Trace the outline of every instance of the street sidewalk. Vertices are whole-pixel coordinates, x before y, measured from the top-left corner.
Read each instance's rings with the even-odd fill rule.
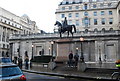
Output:
[[[111,79],[111,74],[116,71],[118,71],[117,68],[114,67],[114,64],[103,64],[101,65],[97,64],[87,63],[87,68],[85,72],[81,72],[77,70],[77,67],[68,67],[68,65],[66,64],[57,64],[57,66],[54,70],[50,70],[47,66],[47,65],[37,64],[38,65],[34,64],[33,63],[32,68],[27,69],[29,70],[24,69],[24,68],[23,66],[23,71],[24,71],[40,74],[49,75],[58,76],[72,78],[76,78],[80,79],[78,78],[85,79],[94,80],[98,80],[105,81],[103,80],[108,81],[115,81]]]

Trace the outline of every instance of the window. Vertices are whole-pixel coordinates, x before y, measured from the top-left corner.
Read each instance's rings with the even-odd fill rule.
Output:
[[[89,0],[83,0],[83,2],[89,2]]]
[[[86,26],[90,25],[89,24],[89,20],[88,17],[85,17],[83,20],[83,24]]]
[[[97,19],[94,19],[94,25],[97,25]]]
[[[11,67],[5,67],[1,68],[0,66],[0,71],[3,71],[1,72],[0,73],[1,76],[2,74],[2,77],[6,77],[4,76],[9,77],[12,75],[18,75],[22,74],[22,73],[19,67],[13,66],[9,66]]]
[[[7,23],[10,25],[10,22]]]
[[[79,17],[79,13],[76,13],[75,16],[78,17]]]
[[[65,10],[65,7],[62,7],[62,10]]]
[[[109,11],[109,15],[112,15],[112,11]]]
[[[113,18],[109,18],[109,24],[113,24]]]
[[[93,8],[96,8],[97,7],[96,4],[93,4]]]
[[[103,2],[105,0],[100,0],[98,1]]]
[[[79,20],[76,20],[76,26],[79,26]]]
[[[74,7],[77,9],[79,9],[79,6]]]
[[[113,5],[110,3],[108,3],[108,7],[111,7]]]
[[[72,10],[72,6],[69,6],[69,10]]]
[[[12,26],[14,26],[14,23],[12,23]]]
[[[72,13],[69,13],[68,16],[70,19],[72,17]]]
[[[94,2],[96,2],[96,0],[91,0]]]
[[[69,20],[68,23],[70,25],[72,25],[72,20]]]
[[[101,20],[101,24],[104,25],[105,23],[105,18],[102,18]]]
[[[5,48],[5,44],[3,44],[3,48]]]
[[[100,7],[103,7],[105,5],[102,3],[101,2]]]
[[[101,15],[104,15],[105,14],[104,11],[101,11]]]
[[[84,15],[87,16],[88,16],[88,12],[84,12]]]
[[[61,14],[61,18],[64,18],[65,16],[65,14]]]
[[[2,19],[1,20],[2,22]]]
[[[4,22],[6,23],[8,21],[5,20]]]
[[[88,8],[86,3],[84,6],[85,11],[87,8]]]
[[[97,12],[94,12],[94,16],[97,16]]]

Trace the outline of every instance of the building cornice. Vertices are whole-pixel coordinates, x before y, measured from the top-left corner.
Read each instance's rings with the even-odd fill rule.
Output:
[[[60,13],[73,12],[77,12],[84,11],[88,11],[99,10],[103,10],[112,9],[116,9],[116,7],[112,7],[114,8],[101,8],[93,9],[81,10],[68,10],[64,11],[66,10],[60,11],[56,11],[55,14]]]
[[[0,26],[1,26],[12,29],[18,31],[18,30],[22,30],[23,29],[12,26],[8,24],[6,24],[2,22],[0,22]]]

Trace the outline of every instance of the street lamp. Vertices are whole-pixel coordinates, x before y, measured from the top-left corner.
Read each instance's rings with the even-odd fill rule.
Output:
[[[32,55],[31,59],[33,60],[33,49],[34,45],[32,43]]]
[[[99,63],[102,64],[101,55],[101,50],[99,45]]]
[[[34,45],[32,43],[32,54],[30,64],[30,68],[32,68],[32,64],[33,56],[33,49]]]
[[[50,54],[50,50],[51,48],[49,46],[49,56]]]
[[[78,55],[78,47],[76,47],[76,52]]]
[[[83,51],[82,43],[84,40],[84,38],[82,37],[80,37],[81,47],[81,54],[80,61],[83,62],[84,62],[84,58]]]
[[[52,57],[51,61],[53,61],[53,47],[54,41],[51,41],[51,51]]]

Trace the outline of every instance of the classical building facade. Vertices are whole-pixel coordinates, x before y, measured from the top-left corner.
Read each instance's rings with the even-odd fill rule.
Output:
[[[10,35],[15,34],[29,34],[36,33],[40,32],[37,26],[36,27],[36,23],[35,21],[31,21],[29,17],[26,15],[24,15],[21,17],[18,16],[0,7],[0,56],[4,56],[4,55],[8,54],[10,46],[9,45],[9,39]]]
[[[30,59],[35,56],[48,55],[52,55],[56,57],[55,61],[67,61],[68,59],[68,55],[70,51],[73,51],[73,54],[78,53],[80,57],[82,52],[84,57],[85,62],[99,62],[101,58],[102,62],[113,62],[118,59],[120,58],[120,54],[119,56],[120,50],[120,31],[114,31],[110,32],[106,31],[107,32],[89,32],[87,33],[83,32],[77,33],[73,36],[75,37],[67,37],[67,36],[65,33],[61,39],[59,36],[60,35],[56,33],[52,34],[43,34],[29,35],[25,36],[21,35],[15,35],[10,38],[11,48],[11,54],[12,58],[16,56],[18,56],[18,53],[24,59],[26,50],[28,52],[29,56]],[[84,40],[85,41],[80,41],[81,36]],[[18,52],[17,50],[19,47],[20,51]],[[82,42],[82,47],[81,45]],[[82,49],[84,50],[81,50]]]
[[[18,56],[19,53],[24,60],[25,52],[27,51],[29,55],[30,59],[35,56],[46,55],[53,55],[57,58],[54,59],[57,61],[67,61],[68,59],[68,55],[70,51],[73,51],[73,54],[78,53],[81,58],[82,52],[84,57],[85,62],[95,62],[95,63],[100,61],[109,63],[110,62],[114,62],[118,59],[120,58],[120,23],[119,25],[120,19],[120,2],[117,0],[63,0],[59,5],[57,10],[56,11],[56,20],[61,22],[61,24],[66,16],[67,18],[68,24],[75,24],[75,25],[77,28],[77,32],[76,34],[75,32],[73,37],[67,37],[67,35],[68,34],[64,33],[62,38],[60,38],[58,33],[48,34],[44,34],[26,35],[28,36],[22,35],[12,35],[14,36],[10,37],[11,49],[11,53],[12,59],[14,56]],[[59,32],[57,30],[57,27],[55,27],[55,32]],[[83,41],[80,40],[81,37],[85,40]],[[20,48],[20,50],[18,53],[17,49]],[[51,42],[52,40],[52,44]]]
[[[115,30],[119,30],[120,14],[119,7],[120,9],[119,4],[119,0],[63,0],[59,5],[57,10],[56,11],[56,20],[61,22],[62,23],[65,17],[67,17],[68,23],[69,25],[74,24],[75,24],[77,28],[77,32],[84,31],[94,31]],[[57,27],[55,27],[55,30],[57,30]]]

